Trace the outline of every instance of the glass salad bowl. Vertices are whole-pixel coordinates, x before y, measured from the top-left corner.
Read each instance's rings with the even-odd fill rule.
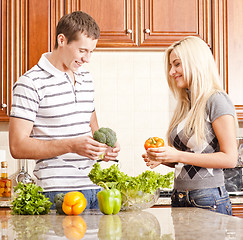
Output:
[[[160,193],[160,189],[158,188],[153,194],[147,193],[140,191],[134,190],[130,190],[124,191],[126,192],[121,191],[122,204],[121,205],[121,211],[132,211],[141,210],[152,207],[157,201],[159,197]]]

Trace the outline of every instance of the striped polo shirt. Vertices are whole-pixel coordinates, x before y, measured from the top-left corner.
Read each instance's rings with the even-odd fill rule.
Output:
[[[92,132],[90,126],[90,121],[91,115],[94,111],[94,85],[91,75],[81,66],[78,71],[74,73],[75,79],[75,86],[66,72],[60,71],[51,64],[46,57],[49,53],[44,53],[36,65],[18,79],[13,88],[13,98],[11,112],[10,116],[24,119],[33,122],[33,129],[31,133],[31,137],[42,140],[65,139],[88,135],[92,136]],[[43,188],[44,192],[49,191],[66,191],[90,189],[99,188],[91,182],[88,175],[95,161],[83,156],[73,153],[68,153],[49,159],[40,159],[36,161],[34,173],[37,179],[37,184]]]

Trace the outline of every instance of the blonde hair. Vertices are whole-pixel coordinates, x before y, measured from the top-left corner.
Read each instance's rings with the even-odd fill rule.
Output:
[[[186,136],[190,136],[194,133],[198,143],[201,143],[204,138],[205,140],[205,109],[207,101],[211,95],[218,91],[224,91],[220,85],[220,80],[218,70],[212,54],[209,47],[207,45],[203,40],[197,37],[189,36],[173,44],[166,50],[165,59],[166,74],[169,87],[176,99],[179,99],[167,133],[168,141],[170,145],[169,136],[175,126],[179,124],[184,119],[188,116],[185,126],[185,132]],[[170,55],[172,51],[179,57],[182,63],[185,81],[186,80],[191,92],[189,100],[187,89],[178,88],[174,79],[169,74],[171,68],[170,61]]]

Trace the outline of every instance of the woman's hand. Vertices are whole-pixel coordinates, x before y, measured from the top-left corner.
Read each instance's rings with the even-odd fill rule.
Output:
[[[162,163],[158,161],[153,161],[148,159],[147,154],[146,153],[141,156],[143,157],[145,162],[146,162],[146,165],[152,169],[160,165]]]
[[[179,161],[180,151],[172,147],[167,146],[165,147],[155,148],[151,148],[147,150],[147,157],[148,157],[150,161],[157,161],[163,164],[175,163]]]
[[[178,162],[179,155],[179,151],[174,148],[170,147],[161,147],[159,148],[152,148],[148,149],[146,153],[141,156],[143,157],[146,164],[146,165],[152,169],[162,164],[169,167],[173,167],[174,168],[176,163]]]

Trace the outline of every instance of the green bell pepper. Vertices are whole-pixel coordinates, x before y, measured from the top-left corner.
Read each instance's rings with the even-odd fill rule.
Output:
[[[121,207],[121,194],[119,190],[115,189],[109,189],[107,185],[103,182],[99,182],[98,185],[103,185],[105,189],[97,193],[97,196],[99,204],[100,211],[105,214],[109,215],[113,214],[117,214],[120,211]]]

